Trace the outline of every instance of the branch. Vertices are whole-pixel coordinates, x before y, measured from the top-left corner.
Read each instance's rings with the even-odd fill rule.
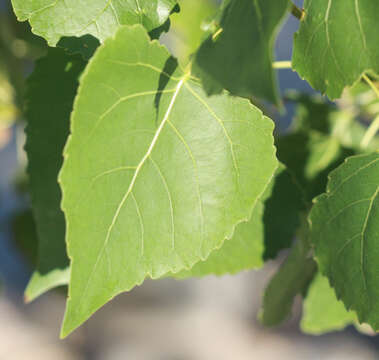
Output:
[[[275,69],[291,69],[292,67],[292,65],[291,61],[277,61],[272,63],[272,67]]]

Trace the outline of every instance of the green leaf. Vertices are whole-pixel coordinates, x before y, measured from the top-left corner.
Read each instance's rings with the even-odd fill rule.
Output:
[[[327,176],[329,172],[339,165],[347,155],[351,155],[352,151],[343,148],[340,143],[335,137],[322,134],[321,132],[310,130],[312,131],[301,131],[281,137],[277,139],[278,159],[286,165],[294,174],[298,182],[304,190],[306,199],[309,203],[316,196],[324,192],[327,182]]]
[[[356,321],[356,314],[351,311],[347,311],[343,303],[343,302],[337,300],[334,289],[330,286],[327,278],[318,273],[317,273],[308,290],[306,298],[304,302],[304,308],[301,323],[301,329],[306,333],[317,335],[327,332],[341,330]]]
[[[85,35],[81,37],[65,37],[61,38],[57,45],[59,47],[65,49],[67,53],[71,55],[80,54],[82,55],[84,59],[88,61],[93,55],[96,50],[100,44],[98,39],[90,35]]]
[[[108,37],[114,34],[119,25],[123,25],[142,24],[149,32],[165,24],[170,14],[174,9],[176,5],[176,0],[88,0],[81,1],[73,0],[58,1],[56,0],[12,0],[14,10],[19,21],[29,20],[34,33],[45,38],[51,46],[55,46],[61,37],[70,37],[74,36],[78,37],[88,34],[95,36],[102,42]]]
[[[197,50],[205,36],[205,33],[207,25],[207,20],[216,12],[216,5],[214,1],[210,0],[192,0],[190,1],[182,1],[180,4],[180,13],[172,17],[171,22],[171,35],[170,40],[175,51],[179,59],[183,59],[185,61]]]
[[[72,134],[65,151],[65,160],[60,179],[64,195],[62,205],[67,219],[67,241],[72,265],[68,304],[62,332],[63,337],[76,328],[95,311],[116,295],[143,282],[146,277],[158,278],[169,272],[177,273],[208,257],[211,252],[221,246],[225,238],[231,238],[237,224],[250,218],[256,200],[260,197],[270,180],[277,165],[273,143],[273,123],[246,100],[230,97],[225,94],[208,99],[200,86],[178,68],[175,59],[156,41],[151,42],[142,26],[121,27],[115,37],[107,40],[97,51],[82,77],[72,116],[71,128]]]
[[[293,59],[293,68],[315,88],[332,99],[339,98],[345,86],[351,86],[360,79],[361,75],[368,71],[379,73],[379,57],[377,16],[379,12],[379,2],[370,0],[347,0],[343,1],[323,0],[314,1],[310,0],[305,0],[304,5],[306,15],[300,26],[299,30],[295,37]]]
[[[262,220],[264,211],[264,206],[262,202],[258,201],[255,206],[251,218],[248,222],[244,222],[238,225],[231,240],[226,240],[222,247],[212,252],[207,260],[198,262],[191,270],[183,271],[173,276],[176,278],[183,279],[193,277],[201,277],[212,274],[220,276],[227,274],[236,274],[242,270],[257,269],[263,266],[264,262],[263,257],[264,249],[264,225]]]
[[[33,211],[36,222],[39,241],[39,259],[37,268],[32,277],[25,292],[25,297],[29,302],[51,288],[67,283],[69,275],[69,262],[66,254],[65,235],[65,222],[64,215],[60,208],[61,192],[57,180],[59,171],[63,162],[62,152],[69,132],[69,120],[78,84],[78,78],[86,64],[80,56],[69,56],[61,49],[50,48],[47,56],[38,61],[35,69],[27,83],[27,106],[26,151],[28,158],[28,171],[30,179],[30,189]]]
[[[374,138],[366,149],[361,149],[361,143],[368,128],[362,124],[362,114],[366,115],[367,120],[371,118],[375,115],[376,111],[375,107],[379,102],[372,89],[367,86],[363,87],[366,91],[358,93],[363,83],[361,82],[351,89],[350,93],[355,92],[355,98],[347,94],[343,99],[343,108],[335,106],[319,95],[310,95],[292,91],[287,94],[287,99],[296,103],[296,113],[291,127],[298,131],[304,131],[308,132],[314,130],[320,133],[330,136],[336,140],[346,149],[354,150],[354,152],[360,152],[364,151],[369,152],[373,151],[379,147],[379,137]],[[367,114],[369,107],[372,106],[373,114]],[[370,100],[374,97],[375,101]]]
[[[378,265],[377,256],[378,252],[379,220],[379,151],[373,154],[351,157],[346,160],[344,164],[331,173],[326,193],[317,198],[310,215],[310,220],[312,225],[311,238],[319,264],[321,272],[328,277],[331,284],[335,289],[338,299],[342,299],[346,307],[356,311],[360,322],[365,322],[371,325],[375,331],[379,329],[379,305],[377,300],[379,295],[378,280]]]
[[[310,247],[306,239],[302,236],[295,244],[288,257],[271,280],[264,293],[262,310],[260,314],[260,320],[266,326],[276,326],[282,323],[289,318],[292,308],[294,300],[297,295],[304,295],[317,269],[317,265],[311,256]]]
[[[31,210],[27,210],[14,214],[11,222],[12,228],[13,242],[25,260],[26,260],[27,264],[32,266],[33,268],[37,266],[38,252],[38,238],[37,234],[35,221],[32,214]]]
[[[264,215],[263,217],[265,250],[263,256],[265,260],[274,259],[282,249],[290,248],[294,240],[296,232],[301,224],[301,214],[306,208],[303,191],[290,171],[282,164],[277,171],[274,181],[270,184],[263,197],[264,203]]]
[[[233,238],[225,242],[220,249],[214,250],[205,262],[200,261],[192,269],[175,274],[175,278],[187,278],[193,276],[203,276],[211,274],[220,275],[237,273],[243,270],[254,269],[261,267],[267,258],[274,258],[280,250],[291,246],[295,233],[300,222],[299,218],[300,212],[303,207],[302,194],[298,187],[294,184],[292,178],[283,165],[280,165],[274,177],[262,196],[256,203],[250,221],[239,224],[236,228]]]
[[[223,87],[235,95],[251,98],[256,97],[266,99],[274,103],[279,103],[275,72],[272,67],[274,42],[281,23],[288,9],[289,0],[227,0],[224,4],[224,8],[219,26],[219,30],[205,41],[201,46],[195,57],[195,64],[196,74],[202,78],[204,87],[208,94],[220,93]]]

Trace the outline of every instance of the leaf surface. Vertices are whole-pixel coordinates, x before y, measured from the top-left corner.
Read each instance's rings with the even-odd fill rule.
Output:
[[[205,260],[213,250],[221,246],[225,238],[231,238],[236,224],[249,219],[255,203],[269,183],[277,165],[273,143],[273,122],[247,101],[223,95],[207,98],[200,86],[178,68],[175,59],[156,41],[151,42],[142,26],[121,27],[114,38],[108,39],[97,51],[82,77],[72,116],[71,136],[65,151],[65,160],[60,180],[63,191],[63,207],[67,221],[67,241],[72,265],[68,304],[62,332],[63,336],[71,332],[111,298],[143,282],[146,277],[158,278],[169,272],[175,273],[190,268],[201,259]]]
[[[260,320],[266,326],[276,326],[282,323],[289,318],[296,295],[304,295],[317,269],[317,265],[310,255],[310,247],[306,239],[302,236],[294,245],[288,257],[271,280],[264,293],[262,310],[260,314]],[[305,231],[302,227],[301,231]]]
[[[120,25],[125,25],[142,24],[149,32],[164,25],[176,5],[176,0],[67,0],[63,1],[59,0],[12,0],[14,10],[19,20],[22,21],[29,20],[34,33],[45,38],[51,46],[55,45],[61,37],[69,37],[74,36],[78,37],[88,34],[95,36],[102,42],[108,37],[112,35]]]
[[[291,176],[281,163],[274,177],[262,196],[256,203],[250,220],[237,225],[233,238],[225,242],[220,249],[214,250],[206,261],[199,261],[192,269],[175,274],[175,278],[185,278],[196,276],[234,274],[244,270],[261,268],[266,258],[274,258],[280,250],[290,247],[299,224],[300,213],[303,206],[301,190],[293,182]]]
[[[304,301],[304,305],[303,314],[301,322],[301,329],[306,333],[317,335],[327,332],[341,330],[356,321],[356,314],[351,311],[347,311],[342,301],[339,301],[336,297],[334,289],[330,286],[327,278],[318,273],[317,273],[309,288],[307,295]]]
[[[369,71],[379,74],[379,51],[378,42],[379,32],[377,24],[377,15],[379,11],[379,2],[370,0],[320,0],[316,1],[305,0],[304,5],[306,15],[295,38],[293,57],[293,68],[315,88],[332,99],[340,98],[344,88],[352,85],[359,80],[362,74]]]
[[[78,78],[86,64],[79,55],[75,56],[66,55],[62,49],[49,49],[48,55],[37,62],[36,68],[27,83],[27,113],[26,144],[25,148],[28,159],[28,170],[30,185],[31,200],[39,238],[38,255],[38,265],[25,291],[25,297],[29,302],[44,292],[56,286],[66,284],[69,276],[69,262],[66,254],[65,235],[65,222],[64,215],[60,208],[61,194],[57,179],[63,160],[63,149],[69,133],[69,120],[78,84]]]
[[[204,87],[209,95],[219,93],[225,88],[235,95],[251,98],[256,97],[266,99],[274,103],[279,103],[275,73],[272,67],[273,56],[272,55],[274,43],[279,27],[288,9],[289,0],[227,0],[223,5],[223,10],[219,27],[216,33],[208,37],[201,46],[195,57],[195,63],[198,75],[202,78]]]
[[[331,173],[326,193],[317,198],[310,215],[310,220],[312,225],[311,238],[314,245],[321,272],[328,277],[331,284],[334,288],[338,298],[342,299],[347,308],[356,310],[360,322],[365,322],[371,325],[375,331],[379,329],[379,306],[377,300],[379,295],[378,282],[378,268],[377,255],[379,251],[378,245],[379,227],[379,153],[376,152],[368,155],[358,156],[348,158],[343,165]]]

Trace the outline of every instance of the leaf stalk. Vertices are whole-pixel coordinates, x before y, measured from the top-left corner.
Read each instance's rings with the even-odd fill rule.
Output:
[[[362,149],[363,149],[367,148],[370,143],[376,135],[379,130],[379,115],[376,116],[376,117],[370,125],[367,130],[362,140],[360,145]],[[379,100],[379,90],[372,80],[365,74],[364,73],[362,77],[366,83],[370,86],[375,93]]]
[[[274,69],[291,69],[292,67],[292,62],[290,61],[276,61],[275,63],[274,61],[272,65]]]

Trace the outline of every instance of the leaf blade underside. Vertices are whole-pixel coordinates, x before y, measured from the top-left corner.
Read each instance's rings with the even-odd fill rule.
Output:
[[[261,98],[276,104],[280,102],[278,95],[276,75],[272,67],[274,41],[281,23],[287,12],[289,4],[288,0],[227,0],[223,5],[223,11],[220,23],[219,35],[209,37],[203,42],[195,56],[195,64],[198,71],[197,75],[202,79],[204,87],[209,95],[220,93],[224,87],[234,95],[250,98],[255,97]]]

